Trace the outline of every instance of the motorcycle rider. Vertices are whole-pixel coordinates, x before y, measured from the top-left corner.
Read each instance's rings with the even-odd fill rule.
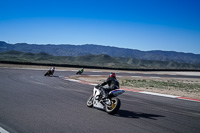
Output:
[[[84,71],[84,68],[83,67],[80,71],[81,75]]]
[[[82,74],[84,72],[84,68],[82,68],[75,74]]]
[[[108,87],[101,87],[101,90],[103,94],[103,98],[101,99],[104,99],[108,97],[108,93],[113,90],[118,89],[119,89],[119,83],[117,79],[116,80],[116,76],[115,73],[110,73],[110,74],[106,81],[102,83],[99,85],[97,86],[103,86],[108,84]]]
[[[52,74],[54,73],[55,69],[55,67],[52,67],[50,70]]]
[[[53,74],[55,70],[55,67],[52,67],[49,71],[50,75],[54,75]]]
[[[49,70],[53,72],[54,70],[55,72],[55,67],[53,67]]]

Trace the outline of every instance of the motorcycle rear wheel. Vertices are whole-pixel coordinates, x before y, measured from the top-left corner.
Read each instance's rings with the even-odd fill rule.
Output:
[[[111,100],[112,104],[110,105],[106,105],[106,111],[107,113],[112,115],[116,113],[117,113],[117,112],[119,109],[121,105],[121,103],[119,99],[117,98],[111,98]]]
[[[91,95],[87,101],[87,106],[89,107],[93,107],[93,96]]]

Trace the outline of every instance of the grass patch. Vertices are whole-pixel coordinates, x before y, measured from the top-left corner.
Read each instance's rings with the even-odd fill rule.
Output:
[[[140,88],[152,89],[155,88],[157,89],[178,90],[187,92],[198,93],[200,92],[200,83],[197,83],[193,81],[189,81],[187,82],[183,81],[171,80],[162,80],[164,81],[160,80],[161,81],[157,80],[143,79],[119,79],[119,81],[122,87],[123,86],[133,87]]]

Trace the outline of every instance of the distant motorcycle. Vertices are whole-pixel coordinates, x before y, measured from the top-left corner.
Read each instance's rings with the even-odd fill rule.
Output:
[[[91,95],[87,101],[87,106],[90,107],[94,107],[96,108],[105,110],[107,113],[112,115],[116,113],[117,113],[118,109],[119,110],[121,103],[119,98],[115,98],[126,91],[118,89],[117,89],[109,92],[108,97],[104,99],[102,99],[102,94],[101,87],[103,86],[98,86],[100,85],[96,86],[95,86],[93,90],[93,94]]]
[[[81,75],[84,71],[83,67],[82,69],[77,72],[76,75],[79,75],[77,74]]]
[[[52,76],[53,75],[55,70],[49,70],[43,75],[46,76]]]

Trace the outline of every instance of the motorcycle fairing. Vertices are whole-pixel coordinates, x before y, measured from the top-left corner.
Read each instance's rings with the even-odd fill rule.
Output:
[[[94,99],[93,104],[94,107],[101,109],[105,109],[105,107],[98,101]]]
[[[112,96],[116,97],[117,96],[125,92],[125,91],[120,89],[116,89],[114,90],[109,92],[109,95]]]
[[[93,92],[94,99],[93,102],[93,106],[100,109],[105,109],[105,108],[100,101],[99,97],[101,92],[100,91],[99,89],[95,88]]]

